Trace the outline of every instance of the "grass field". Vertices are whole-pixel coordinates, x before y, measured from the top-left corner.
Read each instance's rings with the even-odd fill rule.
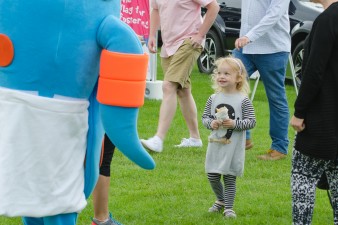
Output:
[[[198,110],[200,132],[204,143],[204,148],[197,148],[177,149],[172,146],[178,144],[183,137],[188,137],[188,132],[180,111],[177,112],[164,144],[164,151],[160,153],[151,153],[158,166],[152,171],[145,171],[130,162],[118,150],[115,155],[111,167],[112,173],[110,195],[110,208],[115,218],[125,225],[220,225],[224,224],[239,225],[291,225],[291,201],[290,184],[291,154],[285,159],[273,162],[257,160],[257,155],[263,154],[270,146],[270,139],[268,133],[268,123],[269,111],[263,85],[260,83],[253,103],[255,108],[257,123],[251,134],[255,145],[253,149],[246,152],[245,172],[243,177],[238,178],[237,191],[234,208],[237,214],[237,220],[224,220],[221,214],[211,214],[206,211],[212,205],[215,199],[208,182],[204,170],[204,162],[207,143],[208,130],[202,126],[200,119],[207,99],[212,92],[209,76],[198,72],[196,67],[192,74],[193,92]],[[140,109],[138,121],[138,129],[140,138],[148,138],[156,132],[160,102],[155,100],[146,100],[144,106]],[[318,190],[313,221],[313,225],[320,225],[333,224],[332,211],[325,191]],[[87,206],[79,216],[78,225],[91,225],[90,219],[93,215],[93,205],[90,197]],[[19,225],[22,221],[18,218],[10,218],[0,217],[0,225]],[[292,85],[287,85],[288,100],[291,112],[296,93]],[[294,132],[290,127],[289,132],[290,145],[289,154],[292,150]],[[158,79],[162,79],[161,69],[159,69]]]

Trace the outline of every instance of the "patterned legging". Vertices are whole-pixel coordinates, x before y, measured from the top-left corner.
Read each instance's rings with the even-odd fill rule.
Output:
[[[225,204],[225,209],[232,209],[233,207],[236,191],[236,176],[230,175],[223,175],[224,187],[221,181],[221,174],[213,173],[208,173],[207,175],[212,189],[214,192],[216,196],[217,200]]]
[[[326,173],[330,189],[333,211],[334,209],[334,224],[338,225],[338,166],[332,161],[328,161],[315,158],[307,156],[303,154],[296,150],[293,151],[292,165],[291,180],[292,202],[292,209],[293,225],[307,225],[311,224],[315,201],[316,184],[324,172]]]

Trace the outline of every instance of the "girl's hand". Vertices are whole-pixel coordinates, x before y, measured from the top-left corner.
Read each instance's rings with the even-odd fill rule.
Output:
[[[235,120],[230,119],[226,119],[222,122],[222,126],[225,128],[229,128],[227,129],[231,128],[234,128],[235,126]]]
[[[221,124],[221,122],[217,120],[213,120],[210,125],[212,126],[210,127],[214,130],[220,129],[219,128]]]

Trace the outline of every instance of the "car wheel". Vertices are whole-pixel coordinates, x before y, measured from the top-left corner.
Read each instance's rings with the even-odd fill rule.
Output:
[[[292,57],[294,66],[295,74],[295,78],[297,87],[299,88],[301,81],[301,72],[303,60],[304,48],[304,41],[302,41],[298,43],[293,52]]]
[[[222,50],[220,41],[215,31],[211,30],[210,29],[206,36],[206,39],[205,46],[202,52],[197,61],[198,68],[201,73],[204,73],[209,74],[213,72],[215,60],[222,55]]]

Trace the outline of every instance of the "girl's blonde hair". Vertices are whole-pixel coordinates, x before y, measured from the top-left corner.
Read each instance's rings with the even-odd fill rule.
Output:
[[[241,92],[247,95],[249,95],[250,91],[250,87],[248,82],[246,69],[245,68],[241,60],[234,57],[230,55],[231,56],[222,57],[216,60],[214,64],[215,68],[211,77],[212,81],[212,87],[215,91],[217,94],[217,92],[221,92],[222,90],[217,84],[216,78],[218,73],[218,69],[221,65],[225,63],[228,64],[233,71],[237,72],[237,77],[239,81],[237,84],[236,89]]]

